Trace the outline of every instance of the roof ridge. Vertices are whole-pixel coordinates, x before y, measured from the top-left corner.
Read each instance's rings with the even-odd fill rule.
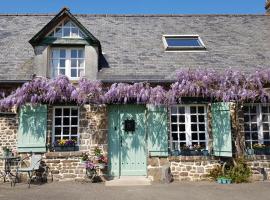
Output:
[[[269,15],[263,14],[72,14],[75,16],[91,16],[96,17],[94,16],[101,17],[182,17],[207,16],[224,16],[233,17],[252,16],[268,16],[269,18]],[[5,13],[0,13],[0,16],[53,16],[58,15],[55,13]]]

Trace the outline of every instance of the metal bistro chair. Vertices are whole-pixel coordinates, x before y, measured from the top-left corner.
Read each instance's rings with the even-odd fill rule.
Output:
[[[33,180],[33,177],[38,171],[40,167],[41,159],[42,161],[41,155],[32,154],[32,155],[21,160],[18,164],[17,170],[16,173],[16,177],[18,177],[18,173],[27,173],[28,175],[28,187],[30,188],[31,181]],[[29,167],[22,168],[21,165],[23,161],[29,158],[30,156],[31,158],[31,162]],[[14,185],[15,187],[15,182]]]

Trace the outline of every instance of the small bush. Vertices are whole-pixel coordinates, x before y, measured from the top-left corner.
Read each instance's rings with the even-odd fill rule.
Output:
[[[230,168],[226,173],[232,180],[234,183],[238,183],[249,182],[249,178],[252,174],[252,172],[250,168],[248,166],[244,159],[238,159],[237,161],[236,159],[235,165],[230,167]]]
[[[223,175],[222,168],[222,166],[216,166],[216,167],[210,170],[208,177],[212,179],[213,180],[217,180],[217,178]]]
[[[222,177],[229,178],[227,179],[232,179],[232,182],[237,183],[249,182],[249,178],[252,174],[252,172],[250,168],[248,166],[244,159],[238,159],[236,160],[232,160],[225,165],[224,168],[224,172],[222,166],[218,166],[212,169],[209,173],[208,177],[212,179],[213,180],[217,180],[217,178]]]

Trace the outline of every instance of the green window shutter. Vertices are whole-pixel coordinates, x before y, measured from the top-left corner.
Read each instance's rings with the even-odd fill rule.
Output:
[[[46,152],[46,143],[47,121],[47,106],[45,105],[41,105],[33,106],[27,105],[22,107],[21,106],[20,112],[18,136],[18,151],[21,152]]]
[[[168,156],[168,133],[167,108],[163,106],[158,106],[160,107],[149,105],[147,107],[147,113],[148,111],[147,118],[147,124],[148,142],[148,146],[149,156]]]
[[[232,157],[232,149],[231,128],[231,123],[229,103],[213,103],[211,107],[212,119],[212,125],[213,141],[213,145],[214,155],[217,156],[228,157]]]

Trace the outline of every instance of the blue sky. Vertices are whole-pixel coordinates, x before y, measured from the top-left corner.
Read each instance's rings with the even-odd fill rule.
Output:
[[[262,14],[265,12],[264,8],[265,0],[0,0],[0,13],[57,13],[62,7],[66,6],[70,8],[72,13],[97,14]]]

